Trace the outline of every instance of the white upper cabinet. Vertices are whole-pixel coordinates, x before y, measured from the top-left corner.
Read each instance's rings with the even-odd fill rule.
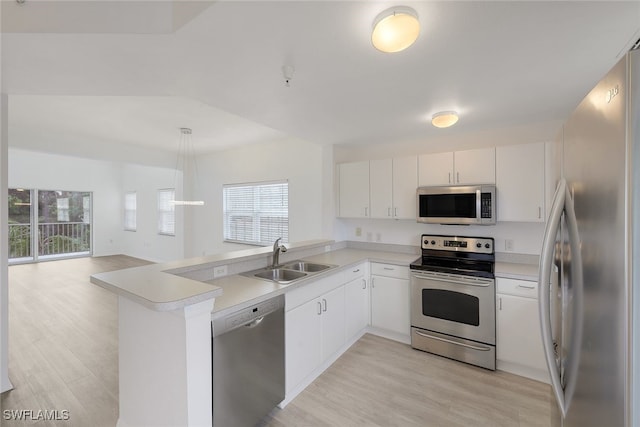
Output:
[[[393,214],[393,170],[392,159],[385,159],[381,160],[371,160],[369,165],[370,175],[370,205],[372,218],[391,218]]]
[[[407,156],[409,157],[393,158],[393,209],[392,214],[395,219],[416,219],[416,191],[418,184],[418,161],[417,156]]]
[[[495,170],[496,164],[496,152],[494,147],[489,148],[477,149],[472,150],[454,152],[455,185],[474,184],[492,184],[496,182],[496,174]]]
[[[540,143],[515,145],[496,147],[497,221],[536,222],[544,222],[544,173],[545,143]]]
[[[478,184],[491,184],[496,182],[495,169],[496,162],[495,155],[495,147],[453,152],[438,153],[421,155],[419,158],[419,186],[426,186],[455,185]]]
[[[343,163],[338,165],[339,181],[339,217],[351,217],[362,218],[370,216],[369,205],[369,161],[361,161],[363,162]]]
[[[416,192],[418,177],[417,155],[399,158],[376,160],[368,162],[347,163],[339,164],[339,217],[363,217],[392,219],[415,219],[416,211]],[[367,197],[362,196],[365,192]],[[366,181],[362,176],[366,176]]]
[[[419,156],[419,186],[430,186],[451,185],[453,177],[453,160],[454,162],[453,152],[447,152],[443,153],[425,154]]]

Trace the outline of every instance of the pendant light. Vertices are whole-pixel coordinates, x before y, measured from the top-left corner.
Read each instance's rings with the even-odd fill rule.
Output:
[[[177,206],[200,206],[204,205],[204,200],[198,200],[194,197],[187,197],[187,193],[197,193],[195,192],[185,191],[185,183],[189,182],[190,188],[197,189],[199,179],[194,147],[191,137],[192,133],[192,129],[188,128],[180,128],[180,135],[174,180],[174,188],[178,171],[181,170],[183,175],[183,193],[185,197],[181,200],[174,200],[170,202]],[[197,194],[191,194],[195,196]]]
[[[393,53],[402,51],[412,45],[416,40],[420,31],[420,25],[418,19],[417,13],[414,9],[404,6],[397,6],[386,10],[379,14],[374,21],[371,39],[373,46],[380,51],[387,53]]]

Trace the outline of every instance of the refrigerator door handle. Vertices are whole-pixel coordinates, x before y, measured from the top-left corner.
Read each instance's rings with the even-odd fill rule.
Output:
[[[575,389],[582,342],[583,285],[581,250],[577,221],[572,197],[564,179],[558,184],[544,237],[540,261],[539,284],[539,309],[542,340],[545,357],[549,370],[552,388],[563,416],[567,414]],[[555,241],[563,211],[565,213],[571,256],[571,284],[573,292],[573,298],[571,310],[573,330],[569,339],[568,355],[565,364],[565,387],[563,388],[559,368],[556,363],[553,348],[550,317],[550,295],[549,280],[553,263]]]
[[[566,181],[562,178],[557,186],[551,210],[544,235],[540,260],[538,295],[540,321],[542,341],[544,353],[550,376],[551,384],[553,390],[560,409],[564,417],[566,414],[566,410],[564,392],[561,382],[560,371],[556,363],[552,339],[550,312],[550,292],[549,281],[553,262],[555,241],[560,225],[560,221],[564,210],[566,194],[567,194]]]
[[[565,412],[569,409],[575,391],[582,344],[583,314],[583,270],[581,254],[581,244],[578,232],[578,227],[577,218],[575,213],[573,195],[567,186],[565,200],[565,214],[571,254],[570,270],[571,274],[571,285],[573,293],[571,312],[572,318],[571,320],[572,330],[569,340],[568,354],[565,364],[565,370],[564,374],[565,380],[564,398],[565,402]]]

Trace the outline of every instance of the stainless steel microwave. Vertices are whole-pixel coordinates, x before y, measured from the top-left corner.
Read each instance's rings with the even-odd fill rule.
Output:
[[[473,186],[453,186],[421,187],[417,188],[417,221],[423,223],[475,225],[492,225],[496,223],[496,185],[475,185]]]

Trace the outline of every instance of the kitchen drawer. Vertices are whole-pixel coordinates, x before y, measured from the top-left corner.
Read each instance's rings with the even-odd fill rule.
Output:
[[[285,311],[289,311],[330,291],[343,285],[344,285],[343,276],[343,272],[337,272],[326,277],[321,278],[311,283],[301,284],[300,286],[285,293]]]
[[[536,299],[538,298],[538,283],[531,281],[513,279],[503,278],[497,278],[496,283],[497,293],[531,298]]]
[[[371,275],[375,275],[396,278],[405,279],[409,280],[409,269],[408,267],[391,264],[375,263],[371,263]]]
[[[344,282],[347,283],[358,278],[363,277],[366,273],[366,263],[362,263],[348,268],[344,271]]]

